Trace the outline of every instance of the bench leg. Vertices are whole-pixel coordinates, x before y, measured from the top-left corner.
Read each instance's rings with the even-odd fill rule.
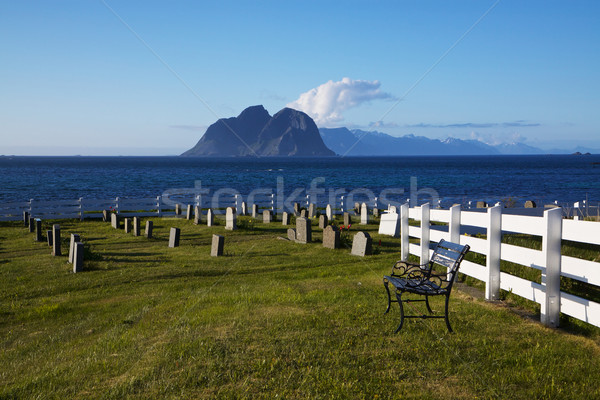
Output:
[[[400,308],[400,313],[401,317],[399,325],[395,331],[395,333],[398,333],[401,329],[403,325],[404,320],[404,316],[403,303],[401,299],[401,294],[397,292],[396,293],[397,300]]]
[[[386,310],[385,313],[388,313],[390,309],[391,303],[391,297],[388,285],[388,282],[385,278],[384,280],[384,286],[386,290],[388,299],[388,305]]]
[[[445,306],[445,319],[447,327],[449,332],[452,333],[453,331],[450,324],[449,319],[448,311],[449,307],[449,302],[450,298],[448,294],[446,297]]]
[[[425,299],[426,307],[429,313],[432,314],[433,312],[430,306],[428,299],[429,296],[425,295]]]

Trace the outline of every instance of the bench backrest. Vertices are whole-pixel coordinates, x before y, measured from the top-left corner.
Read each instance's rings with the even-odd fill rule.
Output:
[[[451,284],[465,255],[469,250],[469,245],[462,245],[447,241],[442,239],[437,245],[435,250],[430,260],[430,271],[433,269],[434,263],[442,266],[448,268],[448,282]]]

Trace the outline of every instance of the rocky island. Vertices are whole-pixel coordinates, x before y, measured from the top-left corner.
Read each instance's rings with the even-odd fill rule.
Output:
[[[303,156],[333,156],[336,154],[326,146],[313,119],[303,112],[289,108],[284,108],[271,117],[268,111],[261,105],[247,107],[238,117],[223,118],[212,124],[194,147],[182,154],[182,156]]]

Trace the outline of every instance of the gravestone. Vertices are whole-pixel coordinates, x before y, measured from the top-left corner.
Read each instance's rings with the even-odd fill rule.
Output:
[[[51,247],[53,246],[53,241],[52,230],[47,230],[47,242],[50,248]]]
[[[252,207],[252,217],[254,218],[258,218],[258,206],[257,204],[253,204]]]
[[[227,207],[226,212],[226,224],[225,229],[228,230],[236,230],[237,228],[237,221],[236,217],[235,208],[233,207]]]
[[[348,212],[344,212],[343,217],[343,224],[344,226],[348,226],[351,225],[351,217],[349,213]]]
[[[242,216],[246,216],[248,214],[247,203],[244,201],[242,201],[241,206],[241,214]]]
[[[207,226],[211,227],[214,226],[214,215],[212,209],[209,208],[207,211]]]
[[[74,273],[81,272],[83,269],[84,255],[84,243],[80,242],[75,242],[74,245],[72,261],[73,265],[73,271]]]
[[[290,217],[288,213],[287,212],[283,212],[282,217],[282,225],[286,226],[289,225],[290,221]]]
[[[173,226],[170,230],[169,244],[168,247],[172,248],[177,247],[179,246],[180,234],[180,229]]]
[[[361,220],[360,224],[362,225],[366,225],[370,222],[369,221],[368,207],[366,203],[362,203],[361,208]]]
[[[373,210],[373,216],[375,217],[379,217],[379,210],[376,206]]]
[[[194,209],[194,224],[198,225],[201,224],[202,214],[202,212],[200,206],[195,206]]]
[[[103,210],[102,213],[103,217],[103,222],[110,222],[111,220],[110,214],[111,214],[110,210]]]
[[[379,234],[388,235],[395,237],[399,237],[400,231],[400,224],[399,215],[395,213],[388,212],[381,215],[380,223],[378,232]]]
[[[488,204],[484,201],[477,201],[476,206],[476,208],[487,208],[488,206]]]
[[[327,204],[326,209],[326,215],[329,221],[333,220],[333,217],[332,208],[330,204]]]
[[[115,229],[119,229],[120,227],[119,218],[117,214],[118,213],[111,213],[111,226]]]
[[[39,242],[43,241],[42,228],[42,220],[38,218],[35,220],[36,228],[36,238],[35,240]]]
[[[372,255],[372,239],[368,233],[364,232],[358,232],[353,239],[353,243],[351,253],[353,255],[361,256]]]
[[[125,218],[124,221],[124,229],[125,233],[130,233],[131,231],[131,219],[129,218]]]
[[[73,263],[74,254],[75,248],[75,244],[81,241],[80,239],[80,235],[76,234],[71,234],[69,252],[68,263]]]
[[[52,234],[52,245],[53,249],[52,251],[52,255],[57,256],[62,256],[61,249],[60,227],[59,223],[55,225],[53,225]]]
[[[329,225],[324,229],[323,234],[323,247],[333,249],[337,249],[340,245],[340,231],[334,225]]]
[[[327,227],[328,223],[328,217],[325,215],[320,215],[319,218],[319,225],[318,225],[320,229],[324,229]]]
[[[133,236],[140,236],[140,218],[138,217],[133,217]]]
[[[294,205],[294,214],[295,216],[299,216],[300,215],[301,207],[300,209],[300,204],[297,202],[295,202]]]
[[[388,208],[388,212],[393,213],[397,213],[397,207],[395,206],[389,206]]]
[[[35,219],[33,217],[29,217],[28,226],[30,234],[31,232],[32,234],[35,230]]]
[[[316,207],[314,203],[310,203],[308,211],[308,218],[312,218],[316,216]]]
[[[306,218],[300,217],[296,219],[296,241],[300,243],[308,243],[312,241],[311,221]]]
[[[360,213],[361,205],[360,203],[356,202],[355,202],[354,206],[354,210],[355,214],[359,214]]]
[[[178,204],[178,202],[175,206],[175,215],[181,215],[182,211],[181,210],[181,204]]]
[[[295,241],[296,239],[296,230],[293,228],[288,228],[287,233],[288,239],[292,241]]]
[[[212,239],[211,252],[211,256],[215,257],[217,256],[221,256],[223,255],[224,243],[224,236],[213,234]]]
[[[305,210],[304,208],[300,210],[300,217],[303,218],[307,218],[308,213],[306,209]]]
[[[29,223],[29,221],[30,215],[28,211],[23,211],[23,215],[24,227],[27,227]]]
[[[191,204],[189,204],[187,205],[186,218],[188,220],[192,220],[192,213],[193,209]]]
[[[273,218],[272,215],[272,211],[270,210],[264,210],[263,213],[263,223],[271,223]]]
[[[524,207],[527,208],[536,208],[536,203],[534,201],[530,200],[529,200],[525,202]]]
[[[152,238],[153,228],[153,221],[148,221],[146,222],[145,231],[145,237],[148,238]]]

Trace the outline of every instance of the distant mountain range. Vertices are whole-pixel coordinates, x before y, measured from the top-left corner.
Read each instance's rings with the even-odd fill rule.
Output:
[[[239,116],[219,120],[211,125],[195,146],[181,155],[186,156],[332,156],[336,155],[351,156],[392,156],[415,155],[460,155],[541,154],[600,153],[600,150],[579,147],[571,150],[553,150],[547,151],[521,143],[491,145],[475,140],[466,140],[451,138],[443,140],[411,135],[396,137],[380,132],[344,128],[318,128],[313,120],[303,112],[285,107],[272,117],[262,105],[247,107]]]

